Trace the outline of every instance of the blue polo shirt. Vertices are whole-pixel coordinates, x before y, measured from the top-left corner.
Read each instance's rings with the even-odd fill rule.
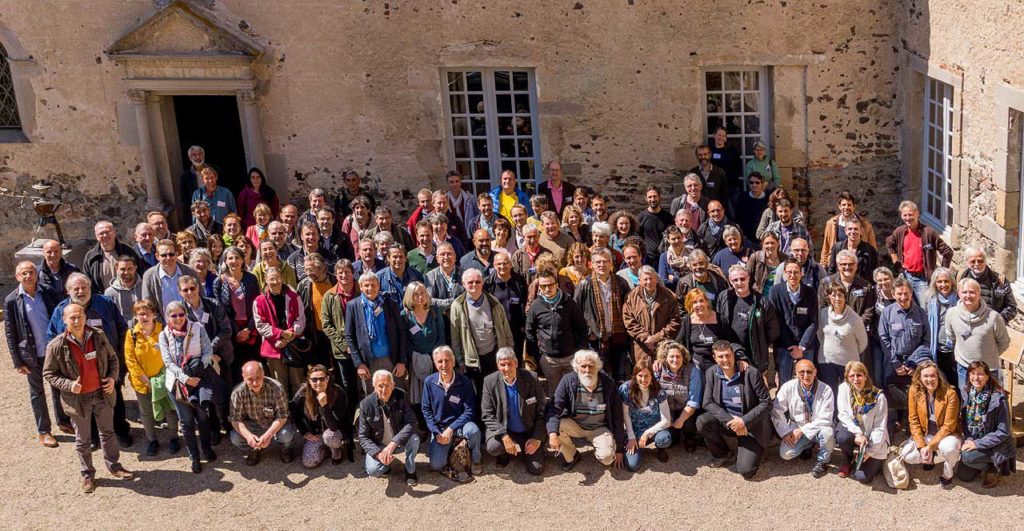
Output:
[[[29,326],[32,332],[36,346],[36,357],[45,357],[45,353],[47,344],[47,328],[49,324],[49,316],[43,298],[42,289],[37,285],[35,298],[31,296],[19,285],[19,293],[23,300]]]
[[[506,383],[505,386],[508,410],[508,422],[507,431],[513,433],[521,434],[526,432],[526,428],[522,420],[520,412],[520,396],[514,382],[511,384]]]
[[[742,399],[742,372],[737,370],[732,379],[725,379],[724,373],[719,366],[715,369],[722,378],[721,387],[722,385],[722,393],[723,407],[731,414],[740,418],[744,413]]]
[[[194,192],[192,198],[193,203],[201,199],[206,201],[209,205],[211,213],[211,218],[218,222],[223,222],[226,215],[237,210],[234,197],[228,189],[218,185],[212,195],[207,195],[205,186],[202,186]],[[196,220],[193,216],[193,224]]]

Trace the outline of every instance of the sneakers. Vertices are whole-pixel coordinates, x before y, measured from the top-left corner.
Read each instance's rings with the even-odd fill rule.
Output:
[[[248,466],[254,466],[259,463],[261,456],[261,450],[257,449],[250,449],[245,456],[245,464]]]
[[[87,494],[95,491],[95,481],[93,477],[88,476],[84,476],[82,480],[82,492]]]
[[[736,462],[736,453],[731,452],[723,457],[717,459],[709,465],[712,468],[726,468],[730,466]]]
[[[820,478],[826,475],[828,470],[828,464],[821,462],[817,462],[813,468],[811,473],[814,478]]]
[[[561,467],[563,471],[571,471],[578,463],[581,459],[581,454],[577,451],[574,455],[573,459],[569,461],[565,461],[563,456]]]
[[[134,474],[128,471],[122,467],[120,467],[111,471],[111,475],[119,479],[126,480],[130,480],[135,478]]]
[[[411,473],[406,471],[405,474],[405,482],[407,486],[413,487],[418,485],[418,475],[414,472]]]
[[[849,476],[851,469],[850,465],[844,464],[839,467],[838,474],[839,478],[846,478]]]
[[[145,451],[145,456],[152,457],[157,455],[160,445],[158,440],[151,440],[147,445]]]
[[[294,454],[291,449],[287,448],[281,448],[280,458],[281,462],[286,464],[292,462],[294,459]]]
[[[344,452],[343,448],[332,448],[331,451],[331,457],[330,457],[332,464],[337,465],[343,462],[344,458]]]
[[[664,463],[669,461],[669,455],[666,449],[662,448],[658,448],[656,452],[656,456],[658,461]]]
[[[169,440],[169,452],[172,454],[177,454],[181,449],[181,445],[179,437],[175,437]]]
[[[58,442],[50,433],[46,433],[38,436],[40,442],[44,447],[51,448],[55,448],[59,446]]]

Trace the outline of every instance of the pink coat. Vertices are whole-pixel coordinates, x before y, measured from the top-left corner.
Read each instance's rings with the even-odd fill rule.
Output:
[[[254,316],[257,330],[264,339],[261,344],[260,353],[262,357],[277,359],[281,358],[281,351],[273,345],[279,340],[281,335],[286,329],[278,328],[275,308],[269,294],[265,292],[257,297],[254,302]],[[286,322],[291,330],[298,336],[302,334],[306,325],[305,314],[300,298],[294,290],[285,285],[282,292],[286,295]]]

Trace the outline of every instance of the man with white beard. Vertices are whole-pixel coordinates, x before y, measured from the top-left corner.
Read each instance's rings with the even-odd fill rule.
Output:
[[[568,472],[581,460],[573,441],[574,437],[585,439],[595,448],[595,457],[606,466],[614,464],[617,469],[623,466],[625,435],[621,400],[614,380],[602,371],[602,363],[598,354],[591,350],[580,350],[574,355],[572,365],[574,370],[563,377],[558,385],[548,412],[547,427],[550,449],[561,452],[563,457],[562,468]]]

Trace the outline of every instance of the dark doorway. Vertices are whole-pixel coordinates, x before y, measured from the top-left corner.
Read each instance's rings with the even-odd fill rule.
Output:
[[[227,188],[236,196],[248,181],[244,147],[237,101],[234,96],[174,96],[173,100],[179,141],[185,169],[190,164],[187,158],[188,147],[198,145],[204,148],[206,155],[206,163],[216,169],[219,175],[218,184]],[[183,198],[183,209],[187,211],[191,198]]]

